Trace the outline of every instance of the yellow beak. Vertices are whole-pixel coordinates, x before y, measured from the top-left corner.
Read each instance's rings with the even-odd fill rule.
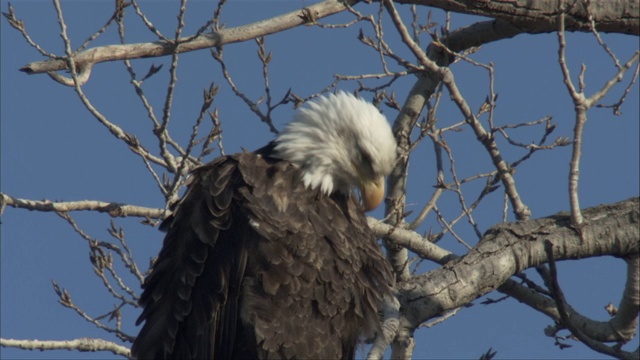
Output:
[[[359,188],[361,193],[363,205],[365,211],[369,211],[373,210],[378,207],[383,200],[385,195],[385,188],[384,177],[380,176],[372,181],[366,182],[361,182]]]

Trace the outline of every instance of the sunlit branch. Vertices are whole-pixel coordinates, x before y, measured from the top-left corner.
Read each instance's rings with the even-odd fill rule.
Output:
[[[395,229],[391,226],[380,222],[374,218],[368,218],[369,223],[377,236],[387,236],[388,239],[408,248],[413,252],[424,258],[434,261],[442,265],[460,257],[430,242],[415,232],[402,229]],[[510,296],[544,314],[555,321],[560,321],[559,315],[552,300],[544,292],[520,285],[515,280],[507,279],[497,290]],[[613,319],[608,322],[596,321],[583,316],[568,305],[567,309],[571,318],[581,325],[582,331],[586,333],[591,337],[603,341],[619,341],[621,327],[614,331],[615,327],[609,324]],[[637,273],[633,267],[632,260],[627,273],[635,276],[628,276],[625,293],[630,297],[625,296],[621,302],[620,308],[624,300],[629,298],[628,309],[637,312],[638,307],[634,305],[634,301],[638,301],[636,289],[637,285]],[[631,332],[635,331],[635,326],[626,324],[624,328]],[[624,338],[628,339],[633,338],[633,333],[628,333]]]
[[[374,218],[369,217],[368,220],[369,225],[377,236],[386,238],[395,245],[401,246],[410,250],[422,258],[431,260],[440,264],[444,264],[451,259],[452,253],[432,243],[414,231],[407,230],[399,228],[395,228],[389,224],[384,223]]]
[[[583,211],[591,220],[586,222],[581,236],[574,231],[570,215],[559,214],[544,218],[497,225],[488,230],[481,241],[463,257],[444,266],[424,274],[413,276],[409,281],[398,284],[399,297],[403,310],[404,321],[414,327],[449,310],[467,304],[477,298],[507,283],[510,277],[526,269],[548,262],[543,243],[548,240],[553,241],[556,246],[554,256],[555,260],[579,259],[588,256],[628,256],[640,252],[640,230],[637,226],[637,220],[640,216],[639,198],[633,198],[614,204],[597,206]],[[606,242],[600,241],[603,235],[610,240]],[[597,254],[588,249],[598,248]]]
[[[606,96],[613,87],[618,83],[622,81],[623,77],[628,70],[632,67],[634,63],[637,63],[640,57],[640,51],[636,51],[625,64],[622,65],[622,66],[613,77],[606,82],[601,88],[592,95],[585,100],[590,108],[591,107],[598,103],[602,98]],[[630,82],[633,84],[634,81]]]
[[[368,360],[378,360],[383,358],[384,353],[387,348],[393,341],[397,333],[399,325],[400,309],[400,304],[396,297],[387,295],[385,295],[384,298],[382,313],[383,313],[383,321],[381,325],[382,333],[378,333],[366,359]]]
[[[309,16],[318,19],[346,10],[345,4],[353,5],[357,0],[349,0],[345,2],[336,0],[325,0],[325,1],[285,14],[246,25],[227,29],[221,29],[213,33],[203,34],[195,38],[179,39],[179,45],[177,49],[161,34],[157,33],[163,40],[158,42],[121,45],[108,45],[89,49],[74,55],[74,61],[79,64],[96,64],[101,62],[169,55],[175,51],[181,53],[204,49],[252,39],[306,24],[310,21]],[[30,74],[64,70],[69,70],[67,59],[59,59],[55,60],[39,61],[25,65],[21,70]]]
[[[140,217],[150,219],[154,219],[162,217],[164,213],[164,209],[137,206],[117,203],[88,200],[64,202],[53,202],[49,200],[43,200],[39,201],[33,200],[16,198],[0,192],[0,215],[5,206],[47,212],[95,211],[102,213],[106,213],[113,217]]]
[[[619,100],[615,103],[611,105],[597,104],[596,107],[609,108],[613,108],[613,114],[618,116],[622,114],[620,109],[626,98],[637,81],[639,77],[640,71],[640,64],[636,64],[636,67],[633,76]]]
[[[584,93],[584,76],[586,68],[583,63],[579,79],[579,86],[578,90],[573,83],[569,69],[566,63],[566,46],[564,5],[561,4],[558,19],[558,28],[557,32],[558,44],[558,59],[566,88],[573,101],[575,114],[574,135],[572,146],[572,155],[570,163],[569,176],[569,197],[572,216],[573,221],[578,231],[585,220],[580,210],[579,193],[578,194],[580,163],[582,152],[583,131],[587,120],[587,111],[605,96],[614,85],[622,80],[623,75],[637,61],[640,55],[640,51],[636,51],[629,61],[619,68],[615,76],[605,83],[602,88],[591,96],[587,98]],[[593,32],[597,34],[594,28]]]
[[[21,340],[0,338],[0,346],[10,348],[17,348],[25,350],[36,350],[40,351],[51,350],[75,350],[83,352],[89,352],[104,351],[114,353],[112,354],[127,357],[131,356],[128,348],[107,340],[92,338],[82,338],[71,340]]]

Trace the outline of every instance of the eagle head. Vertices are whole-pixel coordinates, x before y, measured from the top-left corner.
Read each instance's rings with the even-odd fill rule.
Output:
[[[387,120],[373,104],[344,92],[318,97],[296,112],[293,119],[276,139],[275,154],[279,157],[299,166],[302,171],[302,180],[305,186],[312,189],[320,188],[323,193],[328,194],[338,191],[347,194],[354,186],[359,188],[365,210],[370,211],[377,207],[384,198],[385,186],[384,179],[392,170],[396,161],[396,142]]]

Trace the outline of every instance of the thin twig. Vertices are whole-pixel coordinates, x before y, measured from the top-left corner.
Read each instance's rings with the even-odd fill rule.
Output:
[[[626,98],[637,81],[640,73],[640,64],[636,64],[636,69],[632,78],[620,98],[615,104],[609,105],[597,104],[596,107],[609,108],[613,108],[613,114],[617,116],[621,115],[622,113],[620,109]]]
[[[30,37],[26,30],[26,27],[23,21],[17,18],[13,7],[9,2],[8,7],[8,12],[3,14],[7,20],[10,26],[19,31],[28,44],[35,49],[42,55],[51,59],[62,60],[63,58],[56,55],[45,50],[37,43]]]
[[[447,87],[453,101],[458,107],[467,122],[472,128],[477,137],[483,145],[491,157],[514,208],[515,213],[518,220],[525,220],[529,218],[531,214],[530,210],[523,202],[517,190],[515,182],[507,163],[503,159],[494,138],[484,128],[473,113],[457,87],[452,72],[446,67],[440,67],[434,61],[430,60],[418,45],[412,40],[410,35],[395,7],[392,0],[383,0],[386,7],[396,28],[400,34],[402,40],[409,48],[423,66],[430,71]]]
[[[167,203],[175,201],[179,190],[186,176],[190,169],[187,164],[192,152],[193,148],[197,143],[197,138],[199,129],[204,118],[212,104],[219,88],[212,83],[209,88],[210,89],[204,91],[203,104],[201,107],[200,112],[192,128],[192,132],[185,151],[186,156],[183,156],[180,160],[180,162],[171,184],[168,188]]]
[[[447,222],[437,206],[436,207],[435,205],[434,210],[440,223],[447,231],[451,233],[451,234],[457,241],[468,249],[470,250],[472,247],[463,240],[453,229],[453,225],[457,222],[459,218],[450,223]]]
[[[222,46],[216,50],[212,49],[211,52],[212,57],[220,64],[223,76],[229,85],[236,95],[245,102],[251,111],[255,114],[268,126],[270,131],[275,134],[279,133],[278,129],[273,125],[271,118],[262,112],[258,106],[257,102],[251,100],[242,92],[240,90],[233,81],[231,76],[224,61],[223,56],[223,51]]]
[[[161,40],[167,43],[171,41],[161,33],[146,16],[142,10],[141,10],[137,0],[131,0],[131,3],[136,13],[140,18],[147,28]]]
[[[59,303],[63,306],[70,309],[75,311],[77,314],[88,322],[93,324],[98,328],[107,332],[115,335],[122,340],[132,342],[135,338],[125,333],[118,329],[112,328],[103,324],[100,320],[89,315],[81,309],[72,301],[70,293],[66,289],[61,289],[55,281],[52,281],[53,286],[55,292],[59,298]]]
[[[106,117],[95,108],[86,96],[81,86],[82,82],[80,81],[71,49],[71,43],[66,30],[66,25],[63,18],[62,11],[60,7],[59,0],[53,0],[58,14],[58,20],[61,30],[61,37],[65,46],[66,61],[71,74],[74,88],[80,99],[84,105],[99,122],[108,129],[110,133],[123,142],[135,153],[147,160],[166,167],[167,165],[164,160],[152,155],[142,146],[137,138],[125,132],[118,126],[109,121]]]
[[[90,43],[96,39],[101,35],[106,32],[108,28],[118,17],[122,15],[122,12],[125,7],[130,5],[130,3],[122,4],[122,6],[120,9],[117,5],[113,14],[101,28],[87,38],[87,40],[77,48],[75,52],[77,53],[85,49]]]
[[[580,163],[582,152],[583,131],[587,120],[587,111],[608,93],[611,88],[617,83],[621,81],[625,73],[638,59],[640,55],[640,51],[636,51],[634,54],[624,66],[618,66],[618,71],[615,76],[605,83],[601,89],[588,98],[584,96],[584,80],[585,66],[581,66],[581,72],[579,78],[579,87],[578,91],[573,84],[568,67],[566,63],[566,49],[564,5],[561,3],[559,7],[557,39],[558,37],[558,59],[563,77],[564,83],[573,101],[575,113],[574,136],[572,144],[572,155],[570,163],[569,176],[569,197],[573,223],[578,233],[585,220],[581,212],[578,192]]]

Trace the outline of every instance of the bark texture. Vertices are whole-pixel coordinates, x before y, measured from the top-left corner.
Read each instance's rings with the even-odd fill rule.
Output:
[[[591,31],[591,16],[597,25],[597,31],[605,32],[640,35],[640,2],[632,0],[598,0],[585,2],[581,1],[533,0],[500,0],[496,1],[454,0],[396,0],[397,3],[422,5],[434,7],[453,12],[490,17],[499,20],[507,21],[527,33],[543,33],[556,31],[558,27],[557,20],[561,10],[567,14],[566,31],[576,31],[587,32]]]
[[[544,246],[545,241],[551,241],[554,246],[555,260],[566,260],[607,255],[623,257],[638,253],[640,249],[640,207],[639,198],[634,198],[614,204],[601,205],[584,211],[587,222],[581,230],[582,236],[572,227],[569,213],[561,213],[545,218],[499,225],[492,228],[486,232],[482,241],[466,255],[426,274],[414,277],[409,281],[399,285],[399,297],[404,318],[403,325],[413,329],[423,322],[447,311],[462,306],[487,293],[496,289],[511,277],[521,271],[547,262]]]

